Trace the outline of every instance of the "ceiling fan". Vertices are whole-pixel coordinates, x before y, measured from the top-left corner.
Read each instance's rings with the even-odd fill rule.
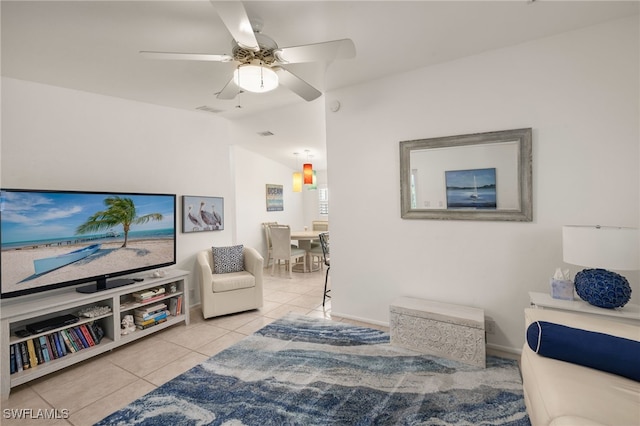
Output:
[[[355,58],[355,46],[352,40],[344,39],[298,46],[280,48],[274,40],[262,33],[262,22],[258,20],[250,20],[242,3],[238,1],[211,1],[218,14],[234,39],[231,54],[210,54],[143,51],[139,52],[146,58],[159,59],[232,62],[237,65],[232,76],[221,91],[217,95],[218,99],[233,99],[242,90],[260,93],[270,91],[281,85],[292,91],[307,101],[315,100],[322,93],[286,68],[288,64]]]

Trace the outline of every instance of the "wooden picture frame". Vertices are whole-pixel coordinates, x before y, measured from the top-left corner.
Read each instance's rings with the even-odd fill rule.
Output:
[[[532,221],[532,128],[510,130],[405,141],[400,142],[400,171],[401,217],[407,219],[471,220],[508,221]],[[493,208],[488,202],[484,207],[470,202],[451,205],[447,198],[447,172],[455,171],[462,172],[495,168]],[[466,184],[456,188],[467,191],[472,197],[471,184]]]

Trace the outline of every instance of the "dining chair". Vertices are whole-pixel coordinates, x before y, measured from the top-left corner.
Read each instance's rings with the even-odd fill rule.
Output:
[[[306,270],[306,250],[291,246],[291,228],[287,225],[273,225],[269,227],[272,244],[272,256],[273,262],[271,275],[274,276],[276,261],[283,260],[285,261],[285,267],[288,268],[289,274],[289,278],[292,278],[292,262],[302,257],[303,259],[303,270]]]
[[[324,263],[327,267],[325,278],[324,290],[323,301],[323,308],[325,305],[325,301],[327,297],[330,298],[332,297],[328,294],[331,291],[327,289],[328,276],[330,268],[330,247],[329,232],[325,232],[319,234],[320,241],[323,253]]]
[[[314,231],[325,232],[329,231],[329,225],[328,221],[321,221],[315,220],[317,221],[312,221],[312,230]],[[320,258],[322,254],[321,248],[319,242],[313,242],[312,240],[311,244],[311,248],[316,250],[314,251],[319,255],[318,258]]]
[[[272,256],[272,245],[270,233],[270,226],[275,225],[277,225],[277,222],[263,222],[262,225],[265,235],[266,244],[267,248],[267,256],[265,266],[268,267],[269,265],[270,260]]]
[[[312,221],[312,230],[317,231],[325,232],[329,231],[329,222],[327,221],[319,221],[315,220],[317,221]]]

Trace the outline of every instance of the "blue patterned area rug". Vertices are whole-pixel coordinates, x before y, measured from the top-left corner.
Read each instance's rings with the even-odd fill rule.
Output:
[[[98,425],[404,425],[530,425],[524,404],[522,384],[517,361],[488,356],[486,370],[453,361],[419,354],[389,345],[389,335],[381,331],[330,321],[289,314],[163,385],[99,422]]]

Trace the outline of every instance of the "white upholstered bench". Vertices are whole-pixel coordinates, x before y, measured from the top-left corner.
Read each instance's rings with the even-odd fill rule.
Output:
[[[476,308],[406,297],[401,297],[393,302],[390,307],[390,330],[391,344],[413,350],[422,353],[459,361],[484,368],[486,364],[484,310]]]

